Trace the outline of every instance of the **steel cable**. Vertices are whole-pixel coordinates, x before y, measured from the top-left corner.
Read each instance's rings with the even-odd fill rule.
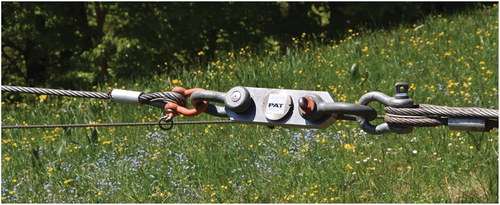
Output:
[[[1,85],[1,92],[10,92],[27,93],[45,95],[55,95],[60,96],[79,97],[88,98],[107,99],[111,99],[110,94],[112,90],[111,90],[106,93],[85,91],[76,91],[56,89],[36,88],[31,87],[9,86]],[[186,99],[181,94],[173,92],[156,92],[158,93],[144,94],[140,94],[139,101],[144,104],[149,104],[152,99],[162,98],[166,101],[170,102],[175,103],[183,107],[187,106]]]
[[[419,104],[421,105],[416,105],[412,108],[408,108],[384,107],[387,114],[383,119],[389,124],[400,126],[423,127],[433,127],[443,125],[448,126],[448,118],[462,118],[485,119],[485,130],[489,131],[493,128],[498,128],[498,110],[489,109],[472,107],[473,108],[439,106],[435,105]]]
[[[110,98],[108,94],[106,93],[95,92],[83,91],[76,91],[66,90],[54,89],[38,88],[26,87],[12,86],[8,86],[2,85],[1,87],[1,91],[4,92],[10,92],[29,93],[33,94],[52,95],[64,96],[75,97],[91,98],[104,99],[108,99]]]
[[[433,116],[446,117],[469,118],[477,118],[494,119],[498,119],[498,110],[489,109],[472,107],[473,108],[465,107],[454,107],[440,106],[434,105],[420,104],[413,108],[403,108],[389,107],[385,107],[385,111],[390,114],[400,115],[415,116]]]
[[[384,116],[384,121],[389,124],[399,125],[403,125],[415,127],[433,127],[443,125],[447,125],[448,123],[448,119],[446,118],[432,117],[410,116],[397,116],[389,114],[388,114]]]

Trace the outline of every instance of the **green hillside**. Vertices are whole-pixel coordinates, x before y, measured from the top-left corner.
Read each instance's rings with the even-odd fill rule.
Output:
[[[2,203],[163,203],[410,203],[498,203],[498,128],[488,133],[451,131],[448,127],[416,128],[411,134],[401,135],[392,133],[375,136],[367,134],[353,121],[339,120],[325,130],[270,128],[265,126],[236,124],[210,125],[179,125],[168,131],[160,131],[157,126],[35,129],[2,129],[2,199]],[[396,30],[353,30],[341,41],[324,42],[306,32],[289,40],[296,45],[281,52],[270,49],[256,52],[246,47],[217,55],[217,60],[191,71],[178,70],[175,78],[168,75],[142,76],[96,86],[90,91],[105,92],[112,88],[140,91],[147,93],[172,90],[176,85],[191,89],[196,87],[223,92],[238,86],[328,91],[340,102],[355,103],[366,92],[379,91],[393,97],[395,82],[406,82],[410,84],[409,95],[418,104],[498,109],[498,6],[450,15],[432,15],[413,25],[402,25]],[[136,122],[156,122],[165,112],[154,107],[116,104],[103,100],[50,96],[22,94],[29,101],[12,103],[2,102],[1,125],[15,125]],[[219,118],[203,114],[196,117],[177,116],[174,121],[210,120]],[[384,115],[383,105],[373,102],[369,105]],[[162,69],[167,63],[156,65]],[[375,124],[384,122],[380,118]],[[207,55],[201,51],[197,55]]]

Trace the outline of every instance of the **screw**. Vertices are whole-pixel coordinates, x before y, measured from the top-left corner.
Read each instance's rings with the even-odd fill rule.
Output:
[[[234,91],[236,92],[233,92],[231,96],[231,100],[234,102],[237,102],[241,97],[241,93],[238,91]]]

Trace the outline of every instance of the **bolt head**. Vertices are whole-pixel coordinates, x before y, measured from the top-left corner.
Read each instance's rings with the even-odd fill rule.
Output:
[[[241,93],[238,91],[236,91],[231,94],[231,99],[233,102],[237,102],[241,97]]]

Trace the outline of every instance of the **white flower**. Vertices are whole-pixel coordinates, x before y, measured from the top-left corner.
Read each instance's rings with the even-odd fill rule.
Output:
[[[413,154],[417,154],[417,150],[413,150]]]

